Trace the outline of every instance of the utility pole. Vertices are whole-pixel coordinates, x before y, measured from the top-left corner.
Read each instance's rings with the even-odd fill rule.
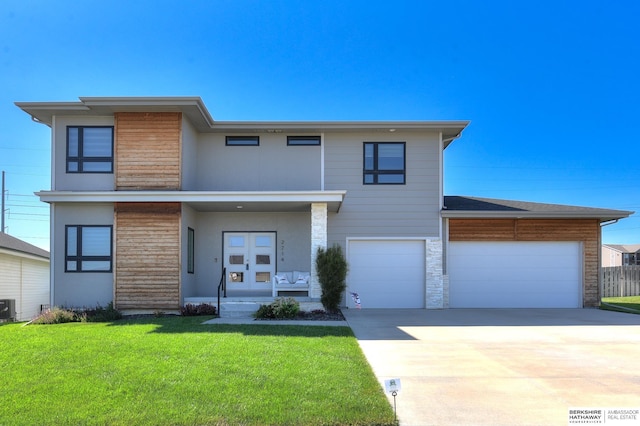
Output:
[[[4,233],[5,231],[5,171],[2,171],[2,182],[1,203],[1,207],[0,214],[1,220],[0,229],[0,233]]]

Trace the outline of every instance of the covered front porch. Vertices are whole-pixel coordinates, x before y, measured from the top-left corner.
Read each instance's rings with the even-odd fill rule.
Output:
[[[329,212],[338,212],[346,191],[317,191],[310,193],[290,192],[241,194],[233,200],[187,201],[182,203],[181,232],[183,236],[181,243],[182,268],[180,285],[181,305],[204,303],[223,306],[254,305],[255,309],[261,304],[269,304],[279,297],[293,297],[300,302],[303,310],[320,309],[321,289],[315,269],[315,259],[318,248],[327,246],[327,217]]]

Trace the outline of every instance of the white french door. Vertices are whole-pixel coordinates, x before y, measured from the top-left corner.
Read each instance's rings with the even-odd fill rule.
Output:
[[[226,270],[227,290],[270,290],[272,277],[275,273],[276,239],[276,232],[252,232],[248,233],[238,232],[224,232],[224,266]]]

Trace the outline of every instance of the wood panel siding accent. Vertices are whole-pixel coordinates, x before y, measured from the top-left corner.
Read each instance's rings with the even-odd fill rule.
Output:
[[[583,307],[598,307],[600,302],[600,289],[599,285],[600,267],[599,253],[600,247],[600,223],[598,219],[449,219],[449,241],[578,241],[583,243]]]
[[[176,310],[180,308],[180,233],[181,205],[177,203],[116,203],[115,208],[115,293],[114,300],[117,309]]]
[[[120,112],[115,114],[115,166],[116,190],[166,189],[181,189],[181,144],[182,114],[178,112],[146,113],[131,112]]]

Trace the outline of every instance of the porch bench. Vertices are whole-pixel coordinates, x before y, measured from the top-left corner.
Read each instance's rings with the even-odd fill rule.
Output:
[[[277,298],[280,294],[280,292],[306,292],[307,298],[309,294],[309,289],[310,273],[297,271],[290,272],[277,272],[272,279],[272,296]]]

